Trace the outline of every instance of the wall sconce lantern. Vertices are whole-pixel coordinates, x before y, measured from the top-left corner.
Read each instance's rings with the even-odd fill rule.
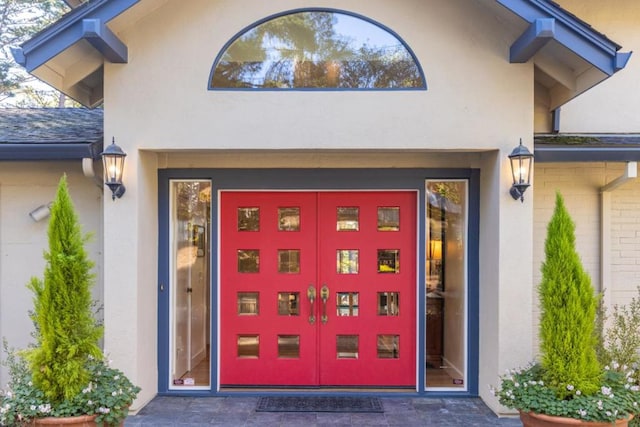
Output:
[[[513,180],[513,184],[510,190],[511,196],[516,200],[520,199],[522,203],[524,200],[523,194],[530,185],[531,170],[532,168],[534,155],[528,150],[528,148],[522,145],[522,138],[519,144],[509,155]]]
[[[126,189],[122,182],[122,179],[126,154],[119,146],[115,144],[115,138],[113,138],[112,143],[101,153],[104,169],[104,183],[112,190],[112,200],[122,197]]]

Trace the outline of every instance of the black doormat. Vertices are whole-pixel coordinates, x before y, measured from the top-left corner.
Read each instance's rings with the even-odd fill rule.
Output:
[[[263,397],[259,398],[256,409],[257,412],[361,412],[382,413],[384,410],[381,402],[378,398],[372,397],[300,397],[289,397]]]

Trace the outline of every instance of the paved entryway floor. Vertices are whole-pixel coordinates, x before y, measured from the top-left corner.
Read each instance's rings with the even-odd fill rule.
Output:
[[[381,398],[384,408],[384,413],[277,413],[255,412],[258,397],[234,397],[156,397],[135,416],[128,417],[125,421],[125,426],[219,426],[232,427],[236,426],[257,427],[312,427],[329,426],[333,427],[392,426],[438,426],[447,427],[460,426],[469,427],[522,426],[518,418],[498,418],[479,398],[433,398],[387,397]]]

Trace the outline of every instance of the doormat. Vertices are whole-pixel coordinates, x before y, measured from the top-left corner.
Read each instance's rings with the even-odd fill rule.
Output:
[[[359,413],[363,412],[376,413],[383,413],[384,411],[382,404],[379,398],[371,397],[300,397],[287,396],[289,397],[263,397],[259,398],[256,409],[257,412],[350,412]]]

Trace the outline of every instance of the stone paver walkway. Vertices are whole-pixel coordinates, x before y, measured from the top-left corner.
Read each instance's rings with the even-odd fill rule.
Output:
[[[479,398],[433,398],[387,397],[381,398],[384,408],[384,413],[331,413],[321,412],[303,413],[289,412],[283,413],[255,412],[258,397],[234,397],[156,397],[135,416],[129,416],[125,421],[125,427],[144,426],[218,426],[233,427],[237,426],[252,427],[330,427],[395,426],[408,427],[412,426],[447,427],[461,426],[468,427],[495,427],[500,426],[511,427],[522,426],[518,418],[498,418]]]

